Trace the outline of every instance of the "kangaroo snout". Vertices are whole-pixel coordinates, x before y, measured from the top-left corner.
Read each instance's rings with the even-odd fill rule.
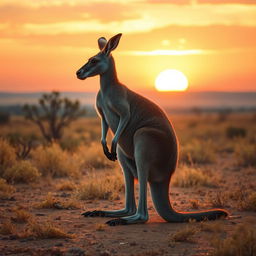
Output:
[[[80,69],[76,72],[76,75],[78,79],[83,80],[87,77],[83,76],[84,71],[82,68]]]

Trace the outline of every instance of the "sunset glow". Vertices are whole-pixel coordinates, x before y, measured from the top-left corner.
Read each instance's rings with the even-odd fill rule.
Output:
[[[89,58],[98,52],[97,39],[102,36],[109,38],[117,33],[123,33],[119,46],[113,53],[115,60],[120,81],[133,90],[154,90],[156,76],[162,71],[168,69],[182,70],[189,79],[189,91],[256,91],[255,61],[256,57],[256,2],[251,0],[209,0],[205,1],[197,0],[169,0],[144,0],[140,1],[130,0],[124,1],[110,0],[106,1],[98,0],[36,0],[1,0],[0,5],[0,57],[1,61],[0,76],[0,91],[49,91],[53,90],[66,91],[97,91],[99,87],[98,79],[91,79],[90,83],[78,81],[75,76],[75,71]]]
[[[155,86],[158,91],[185,91],[188,87],[188,81],[186,77],[181,71],[168,69],[161,72],[157,77],[155,82]]]

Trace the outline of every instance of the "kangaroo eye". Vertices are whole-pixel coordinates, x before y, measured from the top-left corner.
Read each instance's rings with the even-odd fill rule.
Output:
[[[95,64],[99,62],[99,60],[97,59],[92,59],[91,62],[93,64]]]

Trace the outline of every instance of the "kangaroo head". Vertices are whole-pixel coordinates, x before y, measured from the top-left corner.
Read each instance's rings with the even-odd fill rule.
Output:
[[[88,77],[90,77],[103,74],[107,71],[111,62],[110,57],[111,59],[111,51],[112,51],[118,46],[120,38],[121,38],[122,34],[121,33],[114,36],[107,41],[104,37],[99,38],[98,40],[98,44],[100,51],[99,53],[89,59],[87,63],[82,66],[76,73],[78,79],[84,80]]]

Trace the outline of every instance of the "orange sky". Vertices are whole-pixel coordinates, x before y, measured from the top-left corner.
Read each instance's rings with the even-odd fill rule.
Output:
[[[165,69],[178,69],[186,75],[189,81],[189,91],[256,91],[256,0],[112,0],[108,1],[98,0],[0,0],[0,91],[48,91],[52,90],[67,91],[96,91],[99,86],[97,77],[82,81],[76,79],[75,72],[88,58],[97,53],[97,39],[101,36],[108,38],[119,32],[123,33],[119,46],[113,54],[116,60],[118,73],[120,80],[129,87],[136,90],[153,89],[154,81],[158,73]]]

